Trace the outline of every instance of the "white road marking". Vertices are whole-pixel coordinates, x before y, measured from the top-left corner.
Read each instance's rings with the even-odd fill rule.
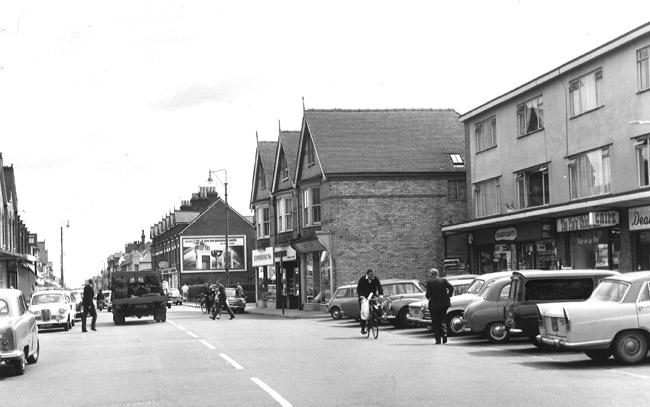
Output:
[[[649,376],[641,375],[623,371],[611,369],[608,369],[608,371],[614,374],[626,375],[629,376],[642,379],[650,379],[650,377]]]
[[[292,407],[292,404],[282,397],[279,393],[274,390],[261,380],[257,378],[251,378],[251,380],[275,399],[281,406],[286,407]]]
[[[186,328],[182,327],[184,326],[176,325],[180,330],[185,331],[186,331]]]
[[[198,335],[197,335],[190,331],[186,331],[187,334],[194,338],[198,338]]]
[[[220,358],[221,357],[229,363],[236,369],[238,369],[240,370],[244,368],[234,360],[224,353],[219,353]]]
[[[217,349],[214,346],[205,340],[203,340],[203,339],[199,341],[202,343],[208,348],[212,350]]]
[[[173,321],[171,320],[169,320],[167,321],[173,325],[178,327],[178,325]]]

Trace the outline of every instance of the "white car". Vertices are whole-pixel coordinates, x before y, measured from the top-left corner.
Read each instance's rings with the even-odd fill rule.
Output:
[[[30,311],[35,317],[39,330],[53,328],[63,328],[66,332],[74,325],[74,315],[72,311],[70,297],[65,291],[55,290],[48,290],[46,291],[37,291],[32,296],[30,306]]]

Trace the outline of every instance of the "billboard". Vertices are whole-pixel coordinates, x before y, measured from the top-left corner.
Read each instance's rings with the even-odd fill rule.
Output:
[[[182,237],[182,248],[183,252],[182,271],[187,272],[198,272],[225,271],[225,236],[191,236],[189,237]],[[228,240],[230,264],[229,271],[243,271],[247,270],[246,260],[246,239],[244,235],[229,236]]]

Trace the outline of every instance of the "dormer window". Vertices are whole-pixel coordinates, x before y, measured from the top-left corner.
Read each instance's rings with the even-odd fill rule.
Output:
[[[307,161],[308,165],[310,165],[314,164],[315,160],[315,155],[314,146],[310,137],[309,139],[308,137],[306,145]]]
[[[456,153],[452,153],[454,154],[449,154],[451,160],[454,167],[464,167],[464,162],[461,155]]]

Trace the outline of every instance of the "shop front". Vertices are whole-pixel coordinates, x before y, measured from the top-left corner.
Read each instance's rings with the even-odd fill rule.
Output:
[[[563,248],[565,254],[561,263],[563,267],[570,267],[574,269],[607,269],[618,270],[620,266],[621,234],[619,222],[619,212],[615,210],[607,211],[592,212],[560,218],[556,220],[558,239]]]
[[[256,278],[256,306],[262,308],[276,308],[277,296],[277,281],[274,263],[274,252],[273,247],[265,247],[267,248],[252,251],[252,262]]]
[[[629,228],[634,249],[633,257],[634,261],[633,265],[635,270],[650,270],[650,206],[643,206],[628,209]]]
[[[296,250],[287,245],[274,248],[274,256],[275,266],[279,279],[277,287],[278,294],[276,308],[298,309],[302,309],[301,296],[301,280],[300,269],[298,263]]]
[[[300,299],[304,302],[304,310],[323,310],[331,298],[332,288],[332,271],[330,254],[326,247],[317,239],[314,239],[305,241],[292,243],[292,245],[300,255],[300,268],[304,277],[304,289]]]

